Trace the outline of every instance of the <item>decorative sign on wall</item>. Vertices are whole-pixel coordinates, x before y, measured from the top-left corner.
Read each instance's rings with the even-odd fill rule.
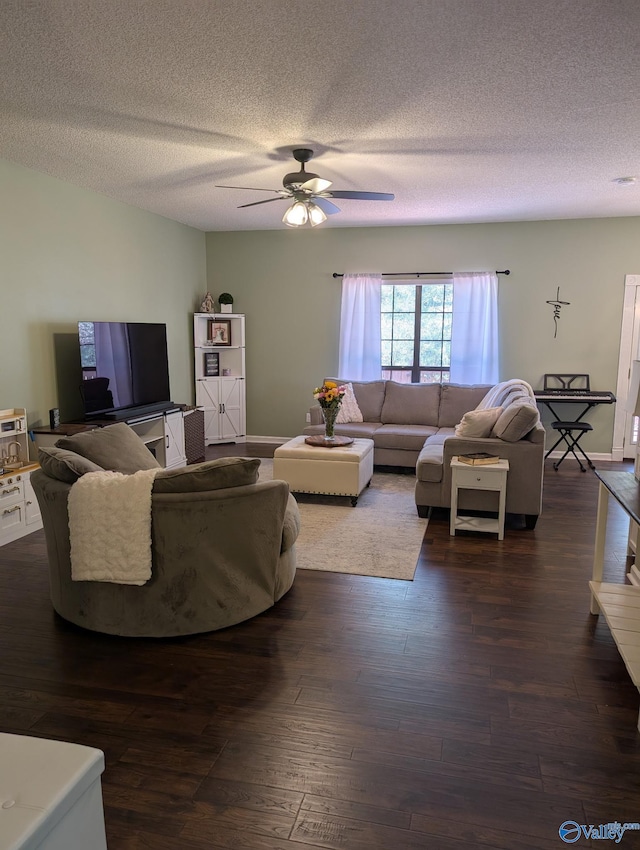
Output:
[[[553,315],[555,329],[554,332],[554,339],[557,337],[558,323],[560,316],[561,306],[569,306],[571,302],[561,301],[559,293],[561,288],[558,285],[557,290],[556,300],[547,300],[546,303],[553,306],[554,310]]]

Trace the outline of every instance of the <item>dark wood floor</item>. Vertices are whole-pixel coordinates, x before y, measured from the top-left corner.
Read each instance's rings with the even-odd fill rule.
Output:
[[[290,593],[271,611],[235,628],[194,638],[164,641],[121,639],[81,631],[53,615],[48,598],[46,556],[42,531],[0,549],[0,730],[79,742],[105,750],[103,789],[109,850],[310,850],[392,850],[396,848],[539,850],[563,847],[557,829],[565,820],[591,824],[640,821],[640,735],[637,730],[639,699],[604,622],[588,614],[598,480],[567,461],[557,473],[547,468],[544,512],[534,532],[509,528],[502,543],[488,535],[449,536],[445,513],[430,521],[413,583],[300,570]],[[610,520],[607,579],[624,582],[626,521],[617,507]],[[640,847],[640,833],[626,833],[619,847]],[[613,845],[581,838],[577,847]],[[250,445],[245,452],[259,454],[265,447]],[[605,463],[600,468],[629,468]]]

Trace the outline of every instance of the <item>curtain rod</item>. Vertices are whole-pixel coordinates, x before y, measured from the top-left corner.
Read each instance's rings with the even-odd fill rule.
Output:
[[[455,272],[450,272],[422,272],[400,273],[382,273],[381,277],[390,276],[413,277],[421,278],[419,277],[423,276],[453,275]],[[496,274],[503,274],[507,276],[511,273],[509,269],[500,271],[496,271]],[[344,273],[335,273],[331,274],[333,278],[343,277]]]

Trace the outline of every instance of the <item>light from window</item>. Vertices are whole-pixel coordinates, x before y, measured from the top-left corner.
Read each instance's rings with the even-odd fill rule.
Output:
[[[421,284],[383,284],[381,288],[381,343],[382,377],[404,383],[435,383],[448,382],[449,378],[453,293],[453,284],[449,282],[432,282]]]
[[[94,322],[79,322],[79,332],[80,352],[81,366],[84,380],[95,376],[96,368],[96,358],[95,345]]]

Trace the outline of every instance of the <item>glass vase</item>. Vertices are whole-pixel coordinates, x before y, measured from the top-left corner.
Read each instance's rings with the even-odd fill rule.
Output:
[[[339,411],[339,407],[323,407],[322,410],[325,426],[325,440],[335,440],[335,422]]]

